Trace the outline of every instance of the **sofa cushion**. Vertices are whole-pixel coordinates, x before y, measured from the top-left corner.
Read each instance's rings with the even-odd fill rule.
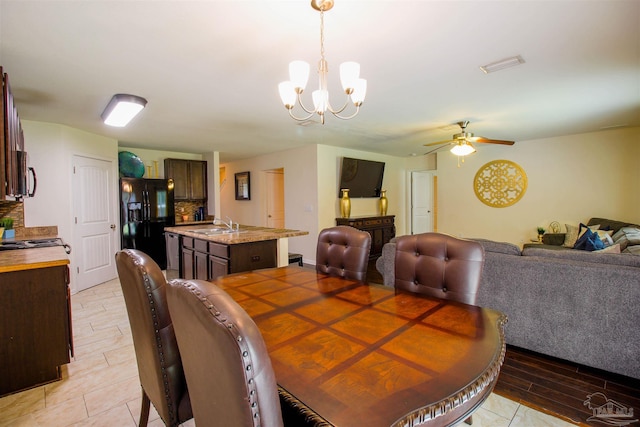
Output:
[[[607,246],[603,249],[597,250],[593,252],[602,253],[614,253],[618,254],[621,253],[620,246],[620,244],[612,244],[614,245]]]
[[[586,225],[591,226],[595,224],[600,225],[599,229],[608,230],[612,230],[614,234],[623,227],[627,227],[632,226],[638,227],[638,225],[619,221],[602,218],[591,218]]]
[[[505,242],[498,242],[490,240],[478,238],[472,238],[468,240],[473,240],[479,242],[483,247],[485,252],[504,253],[502,254],[521,256],[521,251],[519,247],[513,244]]]
[[[613,265],[635,267],[640,267],[640,257],[625,253],[618,254],[614,253],[608,253],[592,252],[573,250],[560,251],[544,249],[532,247],[526,247],[521,254],[524,256],[535,256],[568,260],[577,261],[594,264]]]
[[[624,253],[640,256],[640,245],[635,245],[631,246],[627,246],[623,252]]]
[[[631,227],[623,227],[612,236],[613,242],[615,243],[619,243],[623,251],[628,247],[626,246],[640,245],[640,227],[629,226]]]

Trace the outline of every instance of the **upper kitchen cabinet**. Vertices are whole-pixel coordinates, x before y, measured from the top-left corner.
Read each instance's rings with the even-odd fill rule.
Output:
[[[174,183],[174,196],[175,200],[207,200],[207,161],[177,159],[164,159],[165,179],[173,179]]]
[[[0,199],[5,200],[7,196],[19,200],[24,196],[30,195],[26,188],[26,155],[24,151],[24,136],[20,120],[10,87],[8,75],[5,73],[0,65],[0,177],[5,178],[0,181],[4,185],[0,185]]]

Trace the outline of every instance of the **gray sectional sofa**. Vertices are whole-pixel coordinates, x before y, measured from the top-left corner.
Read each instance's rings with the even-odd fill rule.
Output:
[[[493,308],[508,315],[506,334],[508,344],[599,369],[640,379],[640,256],[631,254],[598,253],[575,250],[558,251],[532,246],[522,250],[513,244],[473,238],[481,243],[485,251],[485,262],[477,301],[478,305]],[[385,246],[376,266],[386,285],[393,286],[395,247],[391,241]]]

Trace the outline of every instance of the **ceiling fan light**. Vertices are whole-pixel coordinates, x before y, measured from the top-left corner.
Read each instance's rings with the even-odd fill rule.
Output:
[[[305,88],[308,81],[309,74],[310,70],[310,66],[307,62],[299,60],[295,60],[290,63],[289,66],[290,81],[291,81],[296,92],[302,92]]]
[[[126,94],[117,94],[113,96],[103,112],[101,116],[105,124],[114,127],[124,127],[146,106],[147,100],[139,96]]]
[[[349,61],[341,64],[340,67],[340,77],[343,89],[346,93],[350,93],[350,89],[354,89],[357,81],[358,81],[360,73],[360,66],[357,62]]]
[[[459,143],[455,145],[454,146],[450,151],[455,155],[458,156],[465,156],[473,153],[476,151],[474,147],[470,144],[465,141],[466,142]]]

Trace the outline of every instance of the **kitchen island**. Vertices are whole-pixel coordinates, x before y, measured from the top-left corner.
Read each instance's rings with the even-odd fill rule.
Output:
[[[69,283],[68,256],[62,246],[0,251],[0,343],[0,396],[61,379],[61,365],[70,363],[70,352],[73,353]]]
[[[234,229],[209,223],[196,224],[198,225],[166,227],[164,232],[178,236],[179,254],[179,277],[187,279],[195,279],[210,280],[228,274],[264,268],[279,267],[288,265],[288,237],[308,235],[308,231],[269,228],[257,226],[241,225]]]

